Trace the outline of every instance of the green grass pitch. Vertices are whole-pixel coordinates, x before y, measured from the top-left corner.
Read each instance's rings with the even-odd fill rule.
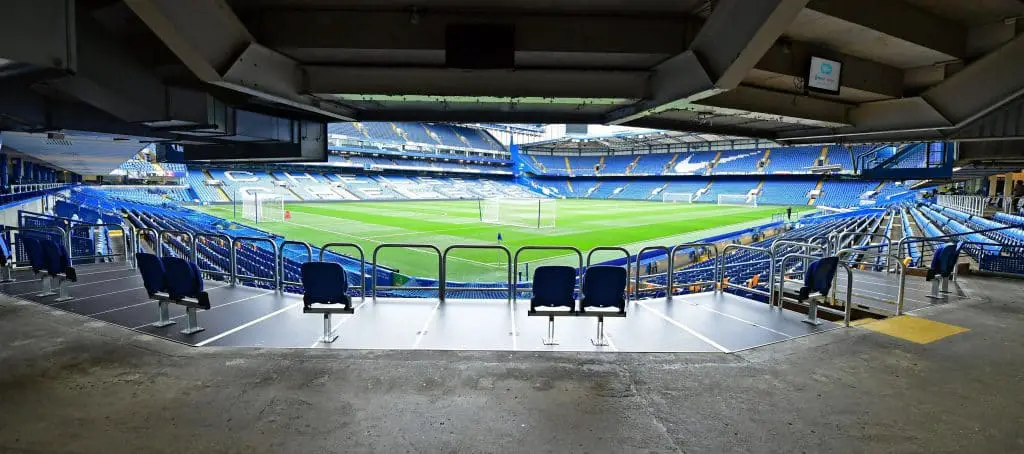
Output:
[[[480,223],[478,201],[420,201],[289,203],[284,207],[291,212],[291,221],[254,224],[247,220],[234,217],[231,205],[202,207],[206,212],[317,246],[331,242],[348,242],[360,244],[366,252],[369,264],[373,249],[381,243],[428,243],[442,249],[453,244],[478,244],[497,245],[498,232],[502,234],[502,244],[513,251],[525,245],[575,246],[585,253],[594,246],[624,246],[632,253],[648,245],[670,245],[696,241],[704,237],[748,227],[770,221],[772,214],[784,211],[784,206],[750,207],[615,200],[557,200],[556,227],[536,229]],[[457,250],[450,254],[447,268],[448,280],[458,281],[497,282],[504,280],[506,271],[504,254],[495,250]],[[379,263],[411,276],[434,278],[437,274],[437,255],[427,250],[385,249],[380,251]],[[535,266],[542,264],[576,264],[575,254],[563,251],[524,251],[519,260]],[[599,252],[594,254],[594,263],[623,255],[615,252]],[[794,211],[802,211],[810,207],[794,207]],[[352,253],[339,247],[339,253]]]

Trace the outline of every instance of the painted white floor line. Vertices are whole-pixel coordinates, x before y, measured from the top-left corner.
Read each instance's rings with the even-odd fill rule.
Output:
[[[271,291],[259,294],[236,300],[218,305],[211,305],[210,311],[212,310],[223,307],[253,299],[275,293]],[[182,314],[170,318],[171,320],[178,319],[185,317],[188,314]],[[138,329],[149,325],[152,323],[147,323],[135,327],[132,329]]]
[[[87,316],[92,317],[92,316],[104,314],[143,305],[157,302],[157,300],[150,299],[144,302],[120,307],[99,312],[90,314],[84,314]],[[224,284],[209,288],[205,290],[211,290],[227,286],[227,284]]]
[[[694,305],[703,310],[709,311],[747,324],[781,335],[787,338],[792,338],[793,336],[783,332],[781,332],[742,318],[725,313],[719,311],[702,305],[700,304]],[[768,310],[774,310],[773,308]]]
[[[83,297],[76,297],[72,300],[60,302],[57,302],[51,305],[53,306],[81,301],[89,299],[103,296],[107,296],[119,293],[121,293],[145,288],[140,286],[141,287],[136,287],[102,294]],[[45,302],[42,304],[46,304]]]
[[[198,347],[204,346],[210,343],[220,339],[266,320],[297,307],[303,303],[299,302],[256,319],[215,336],[195,344]]]
[[[427,331],[428,327],[438,310],[441,303],[437,302],[434,306],[431,312],[418,334],[412,346],[413,349],[418,349],[421,342]]]
[[[637,302],[638,305],[646,309],[666,321],[682,329],[692,335],[714,347],[724,353],[731,353],[728,349],[710,339],[662,313],[649,307],[644,302]]]
[[[517,340],[518,334],[516,324],[515,303],[510,301],[509,303],[511,328],[512,346],[512,351],[518,350]]]

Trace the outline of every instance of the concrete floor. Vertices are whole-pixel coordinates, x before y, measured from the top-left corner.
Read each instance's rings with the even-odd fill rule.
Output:
[[[926,318],[967,327],[970,331],[922,346],[860,328],[843,329],[734,354],[635,354],[302,350],[187,347],[30,303],[0,299],[0,452],[78,452],[129,453],[184,452],[340,452],[616,452],[1024,452],[1024,282],[962,278],[961,283],[975,298],[922,311]]]

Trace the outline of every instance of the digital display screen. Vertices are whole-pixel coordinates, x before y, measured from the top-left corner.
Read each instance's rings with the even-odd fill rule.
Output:
[[[840,90],[840,78],[842,67],[842,62],[811,56],[809,74],[807,80],[807,89],[814,90],[834,94],[838,94]]]

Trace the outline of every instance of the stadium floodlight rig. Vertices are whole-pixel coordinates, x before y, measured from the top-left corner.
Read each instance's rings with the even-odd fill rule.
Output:
[[[556,220],[556,203],[555,199],[533,198],[524,199],[518,198],[488,198],[479,201],[480,222],[531,228],[554,228]]]
[[[694,195],[693,193],[662,192],[662,202],[668,202],[693,203]]]
[[[744,206],[757,207],[757,197],[746,194],[719,194],[717,201],[717,205],[726,206]]]
[[[281,222],[285,220],[284,200],[283,196],[276,194],[257,193],[253,194],[249,194],[239,197],[242,201],[242,217],[257,223],[266,222]]]

